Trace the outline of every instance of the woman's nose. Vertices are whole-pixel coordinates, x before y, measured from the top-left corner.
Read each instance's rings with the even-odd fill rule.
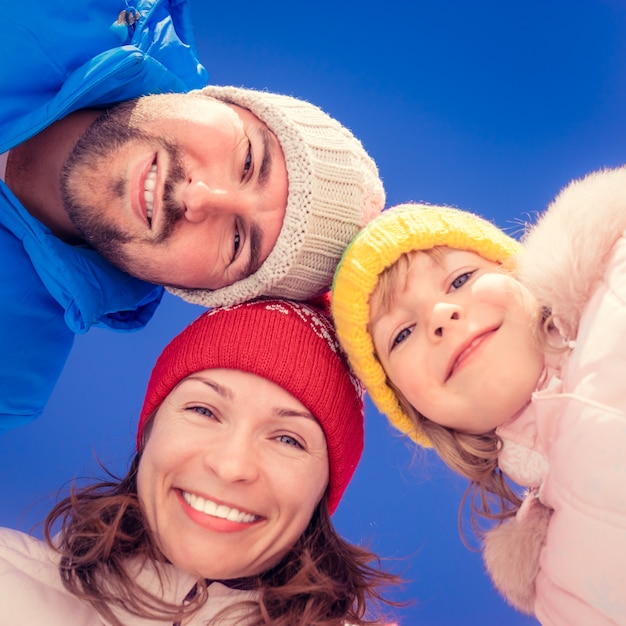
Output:
[[[253,444],[246,436],[234,435],[223,439],[219,445],[212,446],[205,454],[205,464],[225,482],[250,482],[256,479],[259,473],[258,458]]]

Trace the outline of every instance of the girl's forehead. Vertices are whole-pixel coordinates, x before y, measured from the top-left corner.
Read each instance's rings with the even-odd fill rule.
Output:
[[[443,246],[440,246],[423,251],[415,251],[412,255],[414,260],[422,259],[421,263],[425,267],[447,266],[451,264],[477,263],[480,266],[493,266],[494,270],[502,265],[498,262],[489,260],[477,252],[467,249],[454,248]],[[429,265],[425,260],[425,256],[433,262]]]
[[[386,314],[393,308],[395,297],[407,289],[415,277],[427,277],[437,272],[447,271],[454,265],[476,264],[480,267],[486,267],[491,268],[495,271],[501,270],[501,265],[496,262],[489,261],[476,252],[445,246],[437,246],[424,250],[413,250],[403,254],[390,266],[383,271],[379,277],[377,284],[370,298],[370,325],[376,319]]]
[[[389,290],[391,295],[406,288],[409,274],[411,270],[420,271],[442,266],[446,258],[454,250],[450,248],[442,246],[438,246],[424,250],[413,250],[403,254],[390,266],[386,268],[379,278],[375,291],[384,292]]]

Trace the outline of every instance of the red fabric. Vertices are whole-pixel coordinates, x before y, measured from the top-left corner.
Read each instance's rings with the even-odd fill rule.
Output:
[[[328,449],[330,478],[328,500],[330,512],[334,512],[356,468],[363,449],[363,388],[352,373],[337,340],[331,318],[315,305],[274,299],[260,299],[238,305],[209,310],[189,326],[166,347],[156,363],[150,378],[138,427],[137,445],[140,449],[146,423],[176,384],[191,373],[212,368],[234,369],[255,374],[276,383],[300,401],[317,418],[325,434]]]

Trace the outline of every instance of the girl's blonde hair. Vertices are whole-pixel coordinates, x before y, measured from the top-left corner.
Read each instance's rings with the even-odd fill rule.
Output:
[[[448,467],[470,481],[461,501],[458,517],[459,531],[464,543],[469,546],[464,530],[462,514],[465,506],[469,500],[470,512],[470,522],[472,530],[480,539],[485,532],[480,522],[481,518],[500,522],[515,515],[522,502],[520,498],[508,483],[498,466],[498,459],[502,446],[502,441],[493,430],[487,433],[478,435],[461,432],[435,423],[418,412],[392,382],[387,382],[395,390],[400,404],[405,413],[414,421],[416,428],[428,437],[433,448]]]
[[[468,545],[463,529],[462,514],[465,505],[469,500],[471,528],[480,539],[485,532],[480,523],[481,518],[500,523],[506,519],[514,516],[521,505],[522,501],[498,467],[498,458],[502,448],[502,440],[494,430],[478,435],[460,432],[433,422],[416,410],[392,381],[387,376],[386,383],[395,393],[400,407],[415,426],[415,440],[422,434],[429,440],[433,448],[448,467],[470,481],[461,501],[459,512],[459,530],[464,543]],[[442,257],[441,246],[429,249],[409,252],[400,256],[396,262],[381,273],[370,301],[370,312],[388,312],[393,305],[395,294],[404,282],[413,256],[419,252],[429,255],[437,261]],[[554,331],[551,313],[548,309],[538,308],[533,333],[538,346],[545,351],[555,351],[555,346],[550,340]],[[380,362],[376,352],[374,357]]]

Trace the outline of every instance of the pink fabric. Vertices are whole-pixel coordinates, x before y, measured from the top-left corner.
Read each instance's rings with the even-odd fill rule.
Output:
[[[553,510],[539,555],[538,573],[535,582],[534,612],[544,626],[592,626],[626,625],[626,238],[626,168],[602,172],[573,184],[556,199],[545,217],[530,234],[520,268],[520,278],[555,313],[567,339],[576,338],[573,350],[563,356],[560,367],[551,371],[527,408],[517,417],[497,430],[506,442],[500,461],[501,469],[518,483],[536,489],[540,502]]]
[[[552,511],[540,503],[535,493],[531,492],[524,501],[515,518],[499,526],[487,534],[484,544],[483,556],[487,569],[498,589],[513,606],[522,612],[531,615],[535,613],[536,594],[535,583],[539,570],[540,553],[545,544],[546,532]]]
[[[54,626],[109,626],[91,605],[79,600],[64,588],[58,573],[58,557],[48,546],[39,540],[14,530],[0,527],[0,625],[20,624]],[[253,599],[253,592],[233,590],[219,583],[213,583],[209,588],[210,599],[190,621],[184,624],[203,626],[221,610],[239,601]],[[194,578],[169,565],[162,596],[172,602],[181,602],[195,583]],[[145,626],[172,625],[171,621],[158,622],[139,618],[119,612],[118,616],[125,626]],[[155,590],[159,589],[155,571],[144,567],[136,576],[144,587]],[[225,626],[235,623],[227,620]]]

